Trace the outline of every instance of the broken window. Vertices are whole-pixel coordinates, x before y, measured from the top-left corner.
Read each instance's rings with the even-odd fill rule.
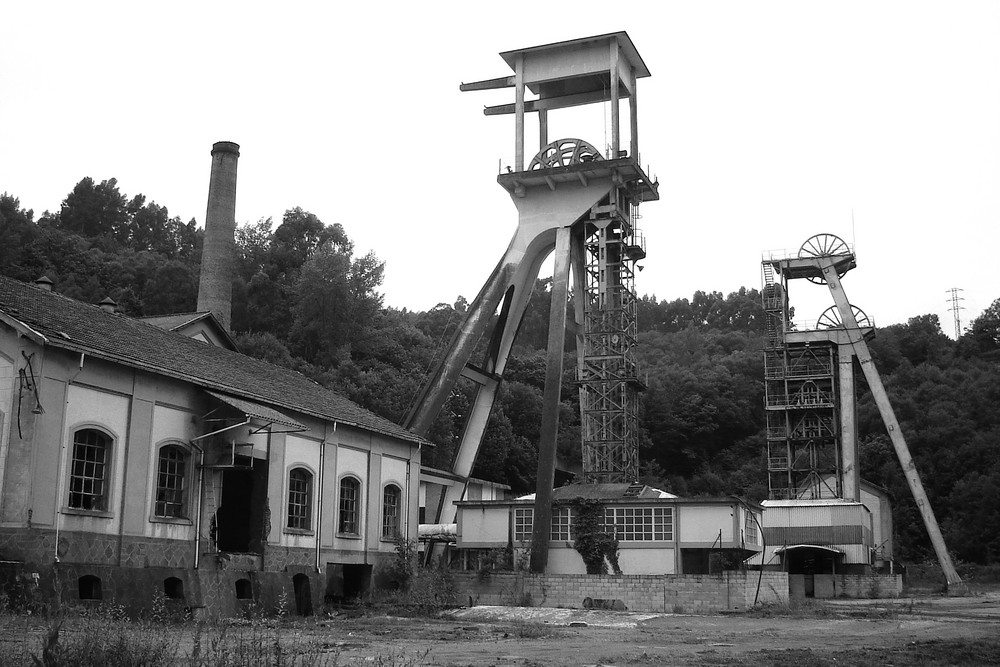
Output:
[[[167,518],[182,518],[187,517],[187,487],[188,453],[182,448],[176,445],[167,445],[159,449],[156,495],[154,512],[155,516]]]
[[[359,513],[360,483],[356,478],[346,477],[341,480],[339,502],[338,533],[356,535],[360,534],[359,525]]]
[[[68,506],[73,509],[97,511],[106,511],[108,507],[108,482],[107,478],[109,455],[111,447],[111,438],[104,433],[95,429],[82,429],[74,433],[73,446],[73,456],[70,471],[70,488]]]
[[[288,514],[287,527],[299,530],[311,530],[312,474],[304,468],[294,468],[289,475]]]
[[[393,484],[385,485],[383,496],[382,527],[382,537],[386,539],[394,539],[400,535],[401,517],[401,491],[399,487]]]

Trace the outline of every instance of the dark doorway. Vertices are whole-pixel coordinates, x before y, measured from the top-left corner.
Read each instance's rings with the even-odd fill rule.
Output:
[[[297,614],[301,616],[312,616],[311,587],[310,581],[308,576],[300,573],[293,576],[293,585],[295,600]]]
[[[234,467],[224,469],[221,501],[217,514],[217,535],[219,551],[238,553],[262,553],[262,548],[265,537],[263,533],[267,485],[267,466],[265,461],[253,461],[250,457],[236,456]]]
[[[250,469],[232,468],[223,471],[223,480],[222,501],[217,513],[218,546],[220,551],[242,553],[249,552],[251,535],[251,515],[250,508],[253,489],[253,477]]]
[[[348,600],[358,600],[369,590],[371,582],[372,566],[363,564],[344,565],[344,597]]]
[[[327,563],[326,597],[328,601],[338,603],[350,603],[357,602],[369,589],[371,584],[372,566],[363,564],[343,564]]]

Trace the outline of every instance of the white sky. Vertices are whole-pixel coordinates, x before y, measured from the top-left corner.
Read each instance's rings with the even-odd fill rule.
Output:
[[[341,222],[361,253],[371,249],[386,262],[385,303],[420,310],[477,293],[514,233],[517,213],[496,179],[499,161],[513,161],[513,118],[482,116],[482,106],[513,101],[512,89],[460,94],[458,84],[510,74],[497,52],[626,29],[653,75],[639,82],[639,133],[642,161],[660,181],[661,201],[641,207],[649,254],[637,282],[638,292],[669,300],[703,291],[759,287],[762,251],[797,247],[814,233],[833,233],[856,245],[859,267],[843,280],[849,297],[881,326],[926,313],[938,313],[945,333],[954,331],[946,290],[962,287],[965,324],[1000,295],[1000,53],[1000,4],[993,2],[438,2],[340,3],[100,2],[12,2],[4,9],[0,51],[0,186],[38,214],[58,206],[80,178],[116,178],[124,195],[144,194],[183,219],[204,223],[212,142],[229,139],[240,144],[237,220],[241,225],[300,205],[328,223]],[[550,139],[576,135],[600,147],[605,143],[604,110],[588,114],[550,113]],[[800,319],[814,319],[831,303],[827,294],[808,303],[791,294]]]

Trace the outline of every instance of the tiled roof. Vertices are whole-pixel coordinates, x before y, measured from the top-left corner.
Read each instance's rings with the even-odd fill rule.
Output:
[[[183,313],[141,317],[140,320],[167,330],[175,330],[187,324],[208,316],[210,312],[193,312],[191,313]]]
[[[201,387],[325,419],[341,422],[413,442],[422,442],[421,438],[400,426],[369,411],[335,392],[325,388],[296,372],[166,330],[144,321],[110,312],[0,275],[0,314],[17,321],[44,337],[47,345],[83,353],[146,371],[184,380]]]
[[[191,324],[203,322],[213,329],[229,348],[235,351],[239,351],[238,347],[230,334],[220,323],[211,311],[200,312],[171,314],[138,318],[143,321],[169,331],[178,331]]]

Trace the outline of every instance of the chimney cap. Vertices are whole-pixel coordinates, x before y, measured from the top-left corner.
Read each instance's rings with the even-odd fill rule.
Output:
[[[103,310],[110,313],[114,313],[117,309],[117,305],[115,301],[109,296],[107,296],[97,305]]]
[[[53,281],[45,275],[42,275],[34,281],[34,284],[40,288],[50,292],[54,283]]]
[[[220,141],[213,144],[212,153],[213,157],[217,152],[234,154],[237,157],[239,157],[239,144],[229,141]]]

